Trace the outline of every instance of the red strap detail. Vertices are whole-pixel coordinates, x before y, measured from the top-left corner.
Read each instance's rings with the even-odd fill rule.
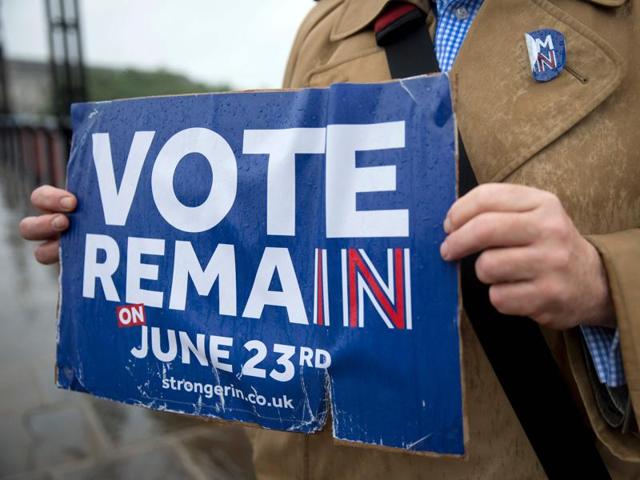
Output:
[[[389,4],[387,8],[379,15],[374,24],[374,31],[377,33],[383,30],[398,19],[418,8],[414,5],[406,2],[394,2]]]

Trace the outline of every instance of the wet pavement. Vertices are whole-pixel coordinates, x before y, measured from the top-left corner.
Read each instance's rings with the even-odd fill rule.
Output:
[[[31,188],[0,162],[0,324],[1,328],[0,341],[0,479],[71,480],[98,479],[253,479],[250,444],[240,427],[173,414],[157,412],[138,407],[127,406],[81,394],[57,389],[54,384],[57,287],[57,268],[37,265],[32,256],[33,246],[20,239],[17,229],[18,221],[29,212],[26,202]]]

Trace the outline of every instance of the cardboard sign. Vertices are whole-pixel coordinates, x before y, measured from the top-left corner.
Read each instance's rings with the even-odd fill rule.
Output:
[[[442,222],[456,195],[455,125],[446,75],[379,84],[338,84],[326,89],[179,96],[80,104],[72,106],[74,135],[67,185],[80,202],[61,246],[62,269],[57,375],[59,386],[149,408],[252,423],[271,429],[310,433],[321,430],[330,417],[336,439],[415,451],[460,454],[464,452],[457,267],[441,260],[438,248],[444,237]]]

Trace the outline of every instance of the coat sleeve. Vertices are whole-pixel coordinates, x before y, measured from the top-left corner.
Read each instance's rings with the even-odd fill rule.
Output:
[[[613,233],[586,236],[600,253],[607,273],[611,294],[616,314],[628,393],[625,403],[623,425],[629,426],[640,418],[640,227]],[[571,329],[564,332],[565,344],[574,380],[584,407],[584,411],[597,437],[608,448],[607,458],[623,462],[640,463],[640,435],[633,432],[633,428],[615,428],[607,421],[603,411],[603,399],[609,398],[609,394],[599,395],[599,383],[596,376],[589,371],[589,358],[586,354],[580,329]]]
[[[587,237],[597,249],[602,257],[608,277],[611,294],[615,309],[620,336],[624,369],[633,409],[636,414],[636,418],[640,418],[640,228],[608,234]]]
[[[587,236],[587,240],[593,244],[600,254],[606,270],[613,303],[615,309],[622,351],[622,358],[628,391],[625,426],[640,418],[640,227],[618,232]],[[589,366],[582,339],[579,329],[572,329],[564,332],[568,354],[575,381],[594,432],[614,456],[623,461],[636,463],[640,461],[640,437],[637,433],[623,432],[624,428],[613,428],[605,419],[597,393],[600,386],[595,384],[595,376],[589,374]]]

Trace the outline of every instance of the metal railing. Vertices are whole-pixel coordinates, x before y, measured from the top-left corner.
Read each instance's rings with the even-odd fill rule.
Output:
[[[37,117],[21,115],[0,116],[0,169],[9,198],[28,200],[30,192],[39,185],[48,184],[64,188],[68,148],[66,135],[59,127],[58,121],[53,117]]]

